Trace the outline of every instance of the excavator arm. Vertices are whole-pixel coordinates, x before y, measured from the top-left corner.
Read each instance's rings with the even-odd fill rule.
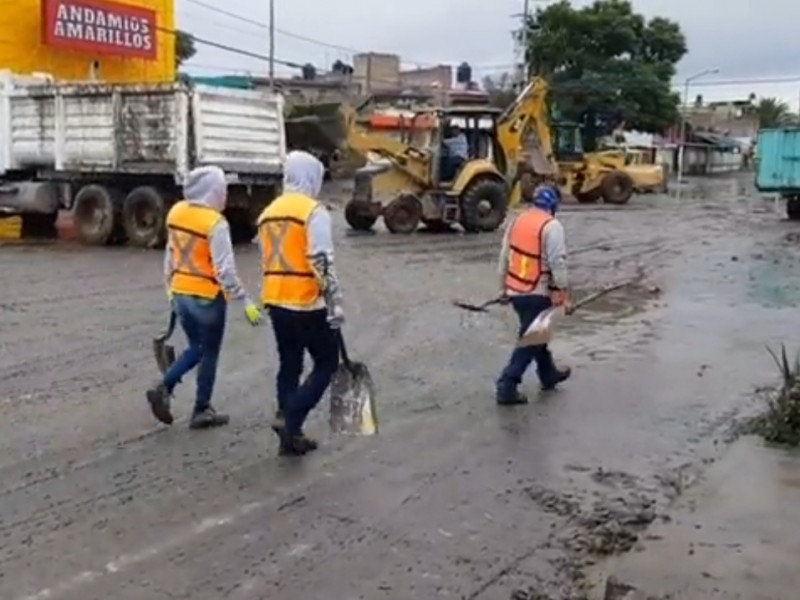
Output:
[[[547,103],[547,96],[549,89],[547,82],[541,77],[536,77],[522,90],[515,100],[498,119],[498,140],[506,154],[507,168],[513,171],[523,162],[530,165],[536,174],[544,176],[557,176],[558,168],[553,152],[552,135]]]
[[[421,150],[392,137],[367,130],[358,123],[358,112],[350,107],[343,107],[342,112],[345,125],[345,143],[350,150],[368,160],[370,154],[375,155],[390,162],[392,167],[419,185],[425,185],[429,178],[430,153],[425,150]]]

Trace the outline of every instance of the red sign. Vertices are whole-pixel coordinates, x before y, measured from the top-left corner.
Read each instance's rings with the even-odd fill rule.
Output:
[[[154,10],[103,0],[42,0],[43,41],[46,45],[83,51],[90,53],[122,56],[154,60],[157,54],[156,41],[156,14]]]

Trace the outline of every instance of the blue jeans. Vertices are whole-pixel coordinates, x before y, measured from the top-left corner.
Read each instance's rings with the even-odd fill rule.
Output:
[[[269,313],[276,341],[280,364],[277,379],[277,395],[278,407],[284,414],[287,435],[300,435],[304,423],[311,410],[318,404],[336,372],[339,362],[338,332],[331,328],[327,320],[328,310],[300,311],[271,306]],[[300,379],[302,374],[305,350],[309,352],[313,361],[312,370],[301,386]]]
[[[538,376],[541,383],[545,387],[553,383],[557,376],[557,370],[551,354],[546,344],[542,345],[515,348],[507,365],[502,372],[497,382],[497,393],[498,399],[505,400],[513,398],[525,372],[532,362],[536,361]],[[534,295],[512,297],[511,303],[519,319],[519,336],[523,335],[539,314],[552,306],[550,298],[546,296]]]
[[[173,309],[176,313],[180,324],[187,338],[188,346],[168,370],[164,376],[164,384],[170,395],[186,373],[197,366],[197,386],[194,412],[196,414],[209,408],[215,381],[218,361],[226,323],[226,300],[221,293],[213,300],[186,295],[175,295],[173,301]]]

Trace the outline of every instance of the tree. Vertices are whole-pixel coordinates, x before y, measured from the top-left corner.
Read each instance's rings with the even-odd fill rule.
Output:
[[[508,107],[516,98],[516,92],[514,89],[512,76],[508,73],[503,73],[496,77],[486,76],[483,80],[483,87],[489,96],[489,101],[492,106],[504,109]]]
[[[777,98],[771,97],[759,99],[756,108],[760,128],[765,128],[780,127],[795,124],[797,123],[797,116],[792,113],[787,103]]]
[[[563,118],[582,123],[587,131],[587,145],[591,146],[594,139],[613,130],[618,123],[625,122],[631,128],[652,132],[661,132],[678,121],[679,95],[672,91],[671,82],[676,72],[675,65],[687,53],[686,40],[678,24],[658,16],[649,20],[634,11],[629,0],[598,0],[584,8],[573,8],[567,0],[537,10],[526,22],[528,43],[525,53],[529,73],[547,77],[552,87],[551,97]],[[517,40],[521,39],[521,32],[516,32]]]
[[[174,37],[175,41],[175,53],[176,69],[180,67],[183,63],[193,57],[197,51],[194,40],[192,35],[178,29]]]

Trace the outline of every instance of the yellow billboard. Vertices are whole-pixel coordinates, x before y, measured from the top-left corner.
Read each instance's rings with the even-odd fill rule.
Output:
[[[175,37],[174,0],[6,0],[3,13],[14,17],[0,21],[0,68],[21,74],[40,72],[52,74],[57,80],[94,80],[116,83],[143,83],[172,81],[175,77]]]

